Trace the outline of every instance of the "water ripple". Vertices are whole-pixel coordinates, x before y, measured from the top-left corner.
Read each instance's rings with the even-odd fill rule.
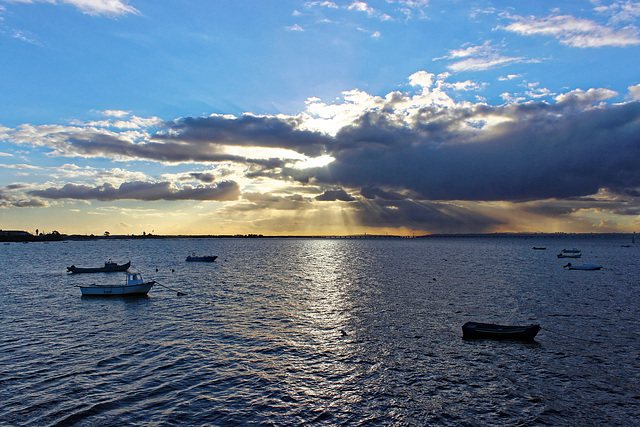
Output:
[[[570,242],[548,239],[543,246],[582,246],[586,260],[608,266],[594,274],[564,270],[553,252],[531,251],[530,239],[333,240],[297,239],[214,239],[192,240],[81,242],[3,246],[0,309],[4,323],[0,346],[0,424],[7,425],[276,425],[539,425],[633,425],[640,416],[640,343],[636,312],[640,298],[636,248],[620,249],[620,242],[592,239]],[[187,294],[180,297],[160,286],[144,298],[82,299],[74,286],[81,278],[64,274],[65,264],[92,265],[108,258],[131,261],[146,276]],[[469,319],[506,323],[535,322],[544,325],[535,343],[523,343],[461,340],[460,325]],[[216,264],[185,265],[184,254],[194,251],[221,255]],[[110,275],[96,275],[86,280],[112,280]],[[18,261],[32,259],[30,266]]]

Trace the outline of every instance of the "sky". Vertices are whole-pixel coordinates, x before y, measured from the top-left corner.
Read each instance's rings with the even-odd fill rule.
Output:
[[[545,232],[632,232],[640,229],[640,0],[504,1],[376,0],[315,1],[291,0],[0,0],[0,229],[87,234],[205,234],[322,235],[381,234],[409,236],[442,233]]]

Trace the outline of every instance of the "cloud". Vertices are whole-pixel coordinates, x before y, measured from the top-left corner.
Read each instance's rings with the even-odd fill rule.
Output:
[[[227,181],[215,185],[201,186],[196,187],[186,186],[179,188],[174,187],[170,182],[147,182],[135,181],[123,183],[118,188],[108,183],[95,187],[82,184],[67,184],[60,188],[52,187],[41,190],[34,190],[29,192],[30,195],[50,199],[69,199],[110,201],[128,199],[150,201],[168,200],[173,201],[179,200],[224,201],[237,200],[241,194],[237,182]]]
[[[609,5],[602,5],[594,8],[594,10],[600,13],[611,15],[611,23],[615,24],[623,22],[634,22],[640,15],[640,3],[628,0],[626,1],[616,1]]]
[[[637,85],[628,87],[629,93],[632,98],[637,100],[640,99],[640,84]]]
[[[316,200],[321,201],[337,201],[337,200],[341,201],[350,202],[356,200],[355,198],[350,195],[343,189],[336,190],[328,190],[323,193],[315,198]]]
[[[478,71],[483,71],[516,63],[529,62],[533,61],[523,57],[510,57],[501,55],[496,48],[491,45],[488,40],[483,44],[449,51],[448,55],[442,58],[435,58],[438,60],[443,58],[457,60],[446,67],[453,72]]]
[[[498,80],[501,81],[506,81],[511,80],[522,77],[522,74],[509,74],[506,76],[502,76],[498,77]]]
[[[593,88],[586,91],[579,89],[573,90],[565,94],[558,95],[556,98],[559,104],[571,104],[578,107],[586,107],[612,98],[618,95],[617,92],[607,89],[595,89]]]
[[[436,75],[422,71],[411,75],[408,82],[416,89],[414,93],[392,92],[383,97],[360,91],[345,92],[343,101],[330,105],[311,99],[307,111],[296,116],[231,116],[187,117],[164,123],[157,134],[138,131],[117,131],[90,127],[26,126],[6,131],[11,142],[51,148],[54,154],[73,156],[101,156],[114,159],[140,159],[167,162],[227,162],[247,165],[233,180],[254,179],[258,182],[300,183],[317,190],[315,202],[365,200],[376,205],[398,200],[427,201],[508,201],[517,202],[593,195],[603,188],[622,194],[629,194],[640,186],[640,171],[632,161],[640,155],[640,103],[636,101],[607,105],[619,94],[606,88],[577,89],[555,96],[555,104],[544,101],[512,102],[494,106],[481,102],[455,101],[446,91],[480,89],[469,82],[447,83],[448,74]],[[68,188],[95,197],[115,197],[115,187]],[[195,172],[171,180],[178,182],[197,180],[206,184],[214,182],[213,174]],[[303,169],[297,169],[295,156],[334,159]],[[263,149],[280,149],[277,157],[261,157],[248,155]],[[533,84],[529,87],[533,95],[547,93]],[[55,187],[50,195],[63,194],[62,189]],[[170,187],[177,195],[189,192]],[[165,198],[177,197],[164,190]],[[240,149],[245,150],[242,155],[232,153]],[[204,192],[213,190],[203,186]]]
[[[0,164],[0,168],[1,167],[9,169],[19,169],[38,170],[42,168],[36,166],[24,164]]]
[[[10,184],[4,187],[0,187],[0,208],[9,208],[13,207],[17,208],[36,207],[34,208],[47,207],[46,203],[36,198],[30,197],[24,193],[24,190],[32,187],[28,184],[22,183],[13,183],[15,184]]]
[[[288,123],[273,119],[262,127],[258,124],[244,126],[247,122],[228,120],[221,120],[222,125],[217,127],[211,123],[210,118],[186,119],[185,122],[194,122],[193,126],[187,126],[180,120],[173,123],[174,129],[171,135],[158,134],[152,139],[148,132],[132,131],[112,131],[104,128],[76,126],[44,125],[40,126],[24,125],[11,132],[7,140],[16,144],[50,148],[52,155],[70,157],[101,157],[119,160],[149,160],[172,163],[187,162],[227,162],[250,163],[274,167],[285,163],[278,159],[250,158],[225,152],[221,145],[223,143],[244,146],[261,145],[260,138],[265,140],[263,146],[277,146],[273,136],[264,135],[255,137],[256,141],[252,141],[249,134],[261,131],[275,133],[273,127],[278,124],[282,133],[286,128],[292,135],[297,133]],[[321,144],[307,150],[319,152],[322,148]],[[300,140],[304,140],[310,132],[300,132]],[[234,124],[238,129],[234,131]],[[184,130],[184,135],[179,134]]]
[[[348,10],[352,10],[366,13],[368,17],[375,18],[384,21],[392,20],[392,17],[387,14],[383,13],[372,7],[368,3],[356,0],[355,0],[348,6]]]
[[[244,192],[242,198],[250,203],[243,203],[230,208],[231,211],[248,211],[269,209],[281,211],[297,211],[306,210],[312,208],[312,204],[311,201],[299,194],[293,194],[285,196],[280,196],[272,194],[251,192]]]
[[[213,174],[209,173],[203,173],[193,172],[189,174],[192,178],[205,183],[211,183],[215,181],[215,177]]]
[[[378,201],[374,203],[360,203],[357,210],[358,221],[364,225],[374,227],[407,227],[411,229],[435,230],[439,233],[476,233],[487,232],[504,222],[468,208],[444,203],[404,200],[393,202]]]
[[[15,1],[26,3],[43,2],[57,4],[59,3],[72,5],[85,14],[94,15],[103,15],[112,17],[129,14],[139,14],[139,11],[133,7],[129,5],[127,1],[119,0],[41,0],[6,0],[10,2]]]
[[[208,145],[215,144],[251,147],[256,146],[274,148],[287,148],[311,157],[316,157],[322,155],[327,145],[331,144],[332,140],[325,135],[317,131],[305,130],[300,127],[302,123],[300,118],[282,116],[278,117],[256,116],[246,114],[238,118],[218,115],[204,118],[184,118],[166,124],[167,132],[153,136],[155,139],[165,141],[175,141],[204,144]]]
[[[336,160],[315,174],[317,182],[351,188],[373,186],[411,190],[426,200],[504,200],[519,201],[581,196],[593,194],[603,187],[621,190],[640,186],[640,170],[630,161],[640,155],[640,102],[575,111],[585,105],[580,97],[568,97],[557,104],[533,103],[496,108],[479,106],[450,115],[427,114],[409,130],[380,117],[363,121],[337,134],[342,149],[331,154]],[[475,128],[460,133],[461,124],[473,117],[492,114],[512,118],[484,131]],[[384,139],[376,142],[372,135]]]
[[[532,16],[526,17],[514,16],[510,18],[516,21],[507,26],[497,28],[527,36],[539,35],[556,37],[562,44],[572,47],[589,48],[610,46],[623,47],[640,44],[639,31],[633,27],[628,27],[617,29],[600,25],[590,20],[578,18],[568,15],[553,15],[545,17]]]
[[[318,6],[336,9],[340,8],[337,4],[331,1],[309,1],[304,4],[309,7]]]

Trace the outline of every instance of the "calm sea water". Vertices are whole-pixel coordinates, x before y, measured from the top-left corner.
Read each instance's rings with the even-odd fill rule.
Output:
[[[396,425],[640,425],[640,267],[640,247],[621,247],[631,242],[616,239],[439,238],[395,240],[246,239],[167,240],[129,240],[13,244],[0,246],[0,425],[154,425]],[[185,296],[156,285],[147,297],[82,298],[76,284],[123,282],[121,274],[67,275],[66,266],[100,266],[108,258],[121,262],[131,261],[136,270]],[[510,324],[540,323],[543,328],[533,343],[462,340],[461,325],[470,320]],[[555,258],[561,248],[580,247],[584,256],[573,264],[596,263],[605,266],[601,271],[571,271],[561,268],[568,260]],[[185,263],[190,252],[219,255],[215,263]],[[532,246],[547,246],[547,251],[533,251]]]

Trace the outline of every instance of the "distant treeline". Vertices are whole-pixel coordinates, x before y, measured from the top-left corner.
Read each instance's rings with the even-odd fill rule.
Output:
[[[157,235],[146,233],[139,235],[112,235],[108,233],[101,235],[79,235],[75,234],[69,235],[57,232],[32,234],[25,231],[14,231],[0,230],[0,242],[26,242],[51,241],[111,240],[126,239],[191,239],[236,238],[291,238],[324,239],[403,239],[410,238],[405,236],[368,234],[356,235],[333,235],[319,236],[301,235],[279,236],[267,236],[260,234],[210,235]],[[529,239],[554,238],[624,238],[634,240],[635,233],[504,233],[480,233],[476,234],[433,234],[411,237],[418,239],[441,238],[522,238]]]

